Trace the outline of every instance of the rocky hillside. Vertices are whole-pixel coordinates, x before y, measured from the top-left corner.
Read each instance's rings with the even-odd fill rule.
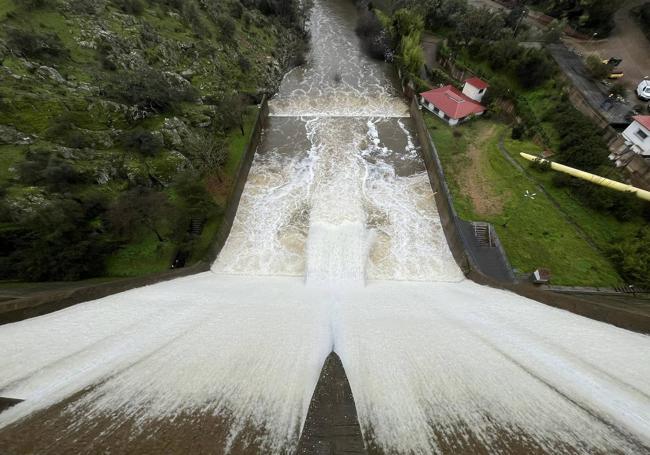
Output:
[[[250,107],[265,93],[273,92],[285,71],[298,62],[305,42],[300,10],[289,0],[0,0],[0,279],[47,280],[69,280],[101,275],[132,275],[166,269],[177,249],[185,250],[198,257],[215,229],[231,175],[244,142],[241,137],[250,122]],[[205,225],[204,238],[187,234],[192,219]]]

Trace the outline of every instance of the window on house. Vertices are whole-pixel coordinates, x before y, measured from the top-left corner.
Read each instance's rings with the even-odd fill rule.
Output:
[[[439,112],[439,109],[437,107],[433,107],[434,112],[437,113]]]
[[[484,93],[485,89],[480,89],[478,93],[480,94]]]
[[[649,136],[643,130],[639,129],[636,133],[637,136],[643,140],[644,140]]]
[[[444,114],[443,118],[446,120],[449,120],[449,116],[445,114]]]

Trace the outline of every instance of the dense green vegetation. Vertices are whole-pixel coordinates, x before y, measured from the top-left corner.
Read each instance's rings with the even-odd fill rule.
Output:
[[[578,30],[589,34],[596,33],[602,37],[607,36],[614,26],[613,20],[613,16],[616,10],[621,6],[621,2],[609,0],[526,0],[524,3],[540,9],[547,14],[554,17],[566,19],[569,23]]]
[[[190,261],[200,260],[216,230],[256,112],[251,106],[276,87],[287,68],[299,62],[305,44],[304,13],[296,0],[227,0],[223,1],[171,0],[0,0],[0,278],[28,280],[73,280],[103,275],[126,276],[150,273],[168,268],[177,250],[189,253]],[[205,225],[200,237],[189,232],[191,219],[198,219]]]

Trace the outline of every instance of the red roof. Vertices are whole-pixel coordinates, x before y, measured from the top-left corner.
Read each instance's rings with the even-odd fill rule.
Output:
[[[481,79],[477,77],[473,77],[466,80],[465,83],[467,83],[475,87],[480,90],[481,89],[485,89],[489,87],[489,84]]]
[[[485,111],[486,108],[462,93],[453,86],[449,85],[440,88],[421,93],[422,97],[439,109],[449,117],[453,119],[461,119],[473,114]]]
[[[640,116],[641,115],[637,116],[634,116],[633,119],[647,129],[650,130],[650,115]]]

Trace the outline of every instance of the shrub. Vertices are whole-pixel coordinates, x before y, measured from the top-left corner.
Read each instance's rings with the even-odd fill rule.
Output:
[[[75,200],[62,198],[51,201],[22,216],[18,221],[16,230],[12,233],[13,250],[10,255],[13,275],[26,281],[77,280],[99,275],[103,271],[105,259],[112,249],[112,244],[102,230],[103,225],[102,221],[103,205],[100,200],[90,199]]]
[[[53,0],[20,0],[15,3],[22,5],[25,9],[30,10],[41,9],[53,6]]]
[[[121,142],[126,149],[136,152],[147,157],[152,157],[157,155],[163,148],[163,142],[161,138],[141,128],[137,128],[133,130],[123,133],[121,138]]]
[[[252,65],[250,61],[243,55],[240,55],[238,59],[238,65],[241,70],[241,71],[245,73],[250,71],[252,69]]]
[[[67,57],[69,53],[56,33],[39,33],[33,30],[13,29],[8,29],[8,44],[11,49],[16,52],[30,58],[40,58],[44,57],[57,58]]]
[[[594,79],[601,80],[607,78],[610,72],[610,68],[607,64],[603,63],[599,57],[595,55],[589,55],[586,60],[586,65],[589,72]]]
[[[636,235],[630,238],[623,239],[615,243],[609,251],[609,255],[620,273],[628,282],[650,290],[650,250],[648,246],[650,243],[650,228],[644,227],[639,230]]]
[[[528,49],[519,59],[515,64],[515,69],[519,82],[523,87],[528,89],[540,86],[552,76],[553,72],[553,65],[544,50],[532,49]]]
[[[565,164],[585,170],[593,170],[602,164],[607,163],[609,152],[607,145],[602,137],[600,129],[578,110],[568,105],[564,105],[561,110],[550,118],[560,138],[558,157],[559,161]]]
[[[620,83],[613,84],[610,88],[609,93],[612,95],[616,96],[625,97],[627,92],[625,85],[619,82]]]
[[[170,81],[164,74],[151,68],[145,68],[139,70],[120,72],[106,88],[106,93],[109,97],[132,104],[151,111],[158,112],[170,111],[178,103],[185,101],[195,101],[198,95],[195,89],[189,85],[180,84],[177,80]]]
[[[240,0],[236,0],[231,4],[230,9],[230,15],[234,18],[239,19],[243,16],[244,9],[242,5],[239,1]]]
[[[17,167],[19,179],[23,184],[42,186],[56,192],[63,192],[69,189],[72,185],[84,182],[83,175],[76,170],[68,161],[55,154],[51,154],[48,150],[29,150],[24,160]]]
[[[142,0],[120,0],[117,2],[119,8],[124,12],[128,14],[136,15],[140,15],[144,12],[145,6]]]
[[[230,17],[225,15],[218,15],[216,22],[219,29],[221,38],[228,41],[233,40],[236,30],[236,24],[234,20]]]
[[[511,138],[515,140],[521,140],[524,135],[526,130],[524,125],[520,123],[517,123],[512,129]]]

